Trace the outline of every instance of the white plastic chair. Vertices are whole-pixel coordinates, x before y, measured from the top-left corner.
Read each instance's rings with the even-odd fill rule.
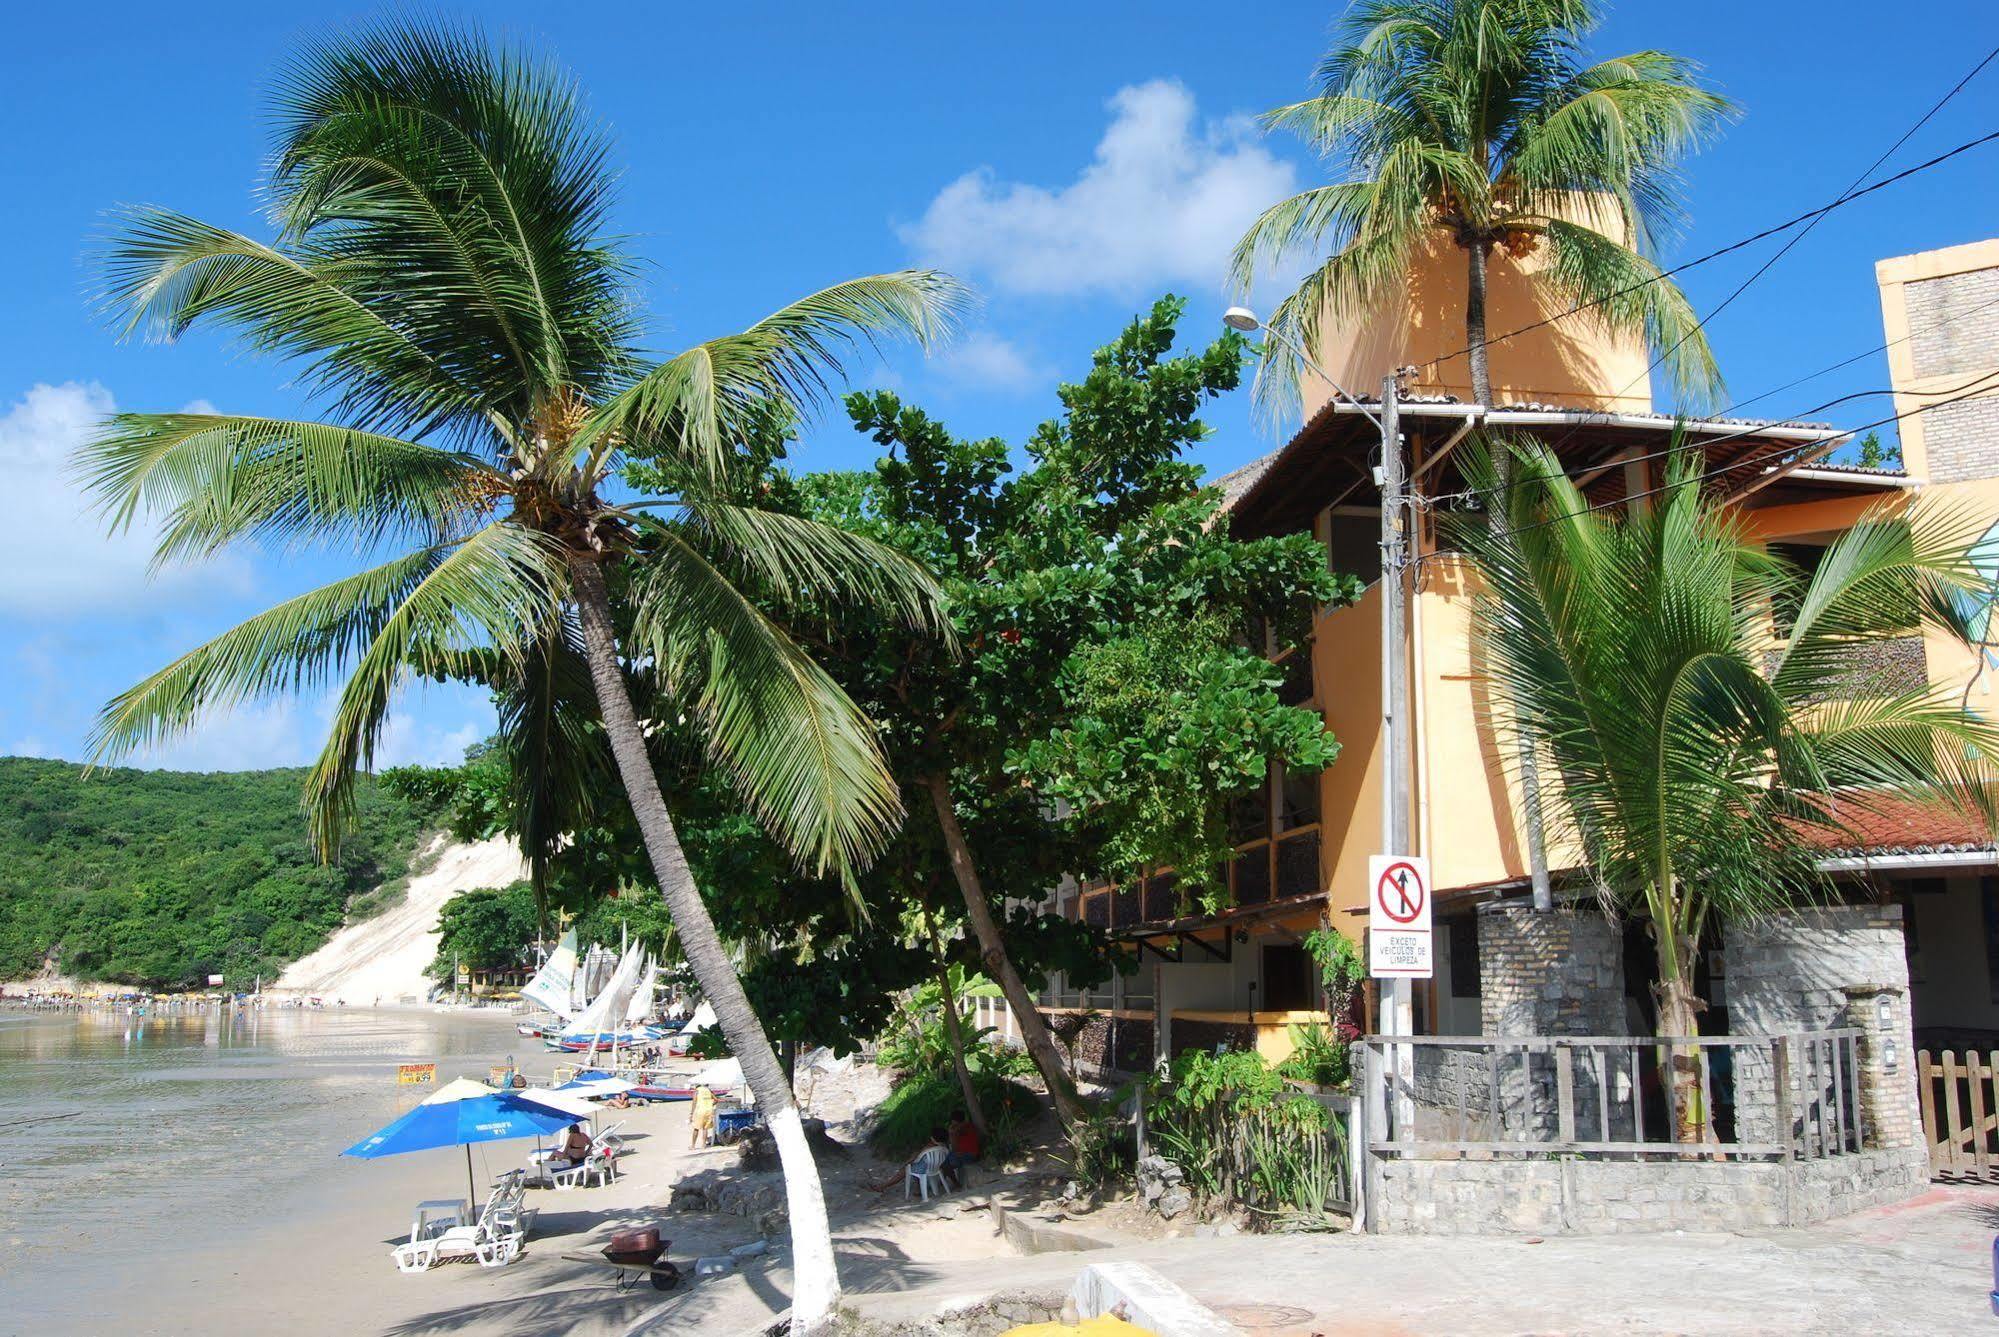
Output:
[[[941,1197],[949,1191],[948,1184],[942,1173],[942,1165],[949,1151],[943,1146],[929,1147],[911,1162],[905,1176],[905,1200],[910,1199],[915,1191],[920,1191],[922,1200],[928,1202],[932,1195],[932,1184],[934,1180],[936,1194]]]
[[[424,1272],[442,1262],[470,1257],[484,1267],[506,1266],[520,1256],[534,1212],[523,1207],[524,1188],[516,1182],[498,1189],[488,1200],[477,1223],[453,1225],[438,1232],[412,1236],[411,1240],[392,1249],[392,1257],[400,1271],[407,1273]]]
[[[558,1191],[590,1186],[592,1181],[598,1186],[608,1183],[616,1177],[616,1150],[614,1146],[594,1146],[581,1162],[569,1167],[553,1170],[550,1175],[553,1187]]]

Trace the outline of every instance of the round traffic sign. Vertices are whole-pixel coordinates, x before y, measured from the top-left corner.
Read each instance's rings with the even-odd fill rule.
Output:
[[[1402,924],[1413,923],[1424,911],[1427,894],[1420,874],[1413,864],[1398,859],[1383,869],[1375,891],[1376,900],[1381,910],[1389,919]]]

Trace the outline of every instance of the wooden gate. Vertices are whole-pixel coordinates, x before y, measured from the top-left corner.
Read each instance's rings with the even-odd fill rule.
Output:
[[[1916,1057],[1921,1116],[1933,1177],[1985,1177],[1999,1175],[1999,1050],[1987,1053],[1946,1051],[1936,1054],[1924,1049]]]

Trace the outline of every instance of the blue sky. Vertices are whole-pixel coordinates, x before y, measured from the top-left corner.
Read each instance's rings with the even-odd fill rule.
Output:
[[[954,269],[983,292],[983,310],[952,352],[857,369],[856,382],[896,387],[966,434],[1020,436],[1051,411],[1054,385],[1159,291],[1191,297],[1190,335],[1216,328],[1222,256],[1249,217],[1280,194],[1323,178],[1292,143],[1259,137],[1247,116],[1302,94],[1338,6],[1295,4],[744,5],[703,8],[605,3],[445,10],[542,43],[577,73],[617,141],[626,179],[617,228],[638,237],[658,347],[721,333],[836,278],[927,260]],[[111,695],[233,621],[352,566],[341,556],[287,562],[251,552],[147,584],[142,535],[108,543],[80,516],[58,460],[110,407],[172,409],[199,402],[248,413],[305,413],[282,368],[242,357],[210,336],[167,347],[116,344],[85,308],[83,250],[103,208],[121,202],[164,203],[226,225],[251,228],[263,139],[260,89],[300,34],[377,16],[379,7],[329,4],[182,6],[104,3],[17,8],[0,68],[0,180],[8,185],[0,242],[11,257],[0,335],[0,549],[0,752],[81,758],[93,713]],[[1666,48],[1698,59],[1745,113],[1720,142],[1687,164],[1692,225],[1675,254],[1689,258],[1836,196],[1999,38],[1989,0],[1945,0],[1914,13],[1847,1],[1626,4],[1612,9],[1594,49]],[[1999,235],[1999,146],[1992,146],[1832,215],[1709,328],[1734,398],[1743,400],[1881,342],[1872,267],[1876,258]],[[248,706],[140,763],[216,769],[303,763],[318,749],[324,702]],[[388,737],[388,760],[450,761],[491,718],[476,694],[436,691],[411,698]],[[1882,170],[1887,173],[1999,126],[1999,68],[1988,69]],[[1878,354],[1746,409],[1780,417],[1887,380]],[[1241,400],[1217,408],[1203,461],[1219,472],[1271,447]],[[1781,239],[1689,273],[1684,284],[1705,312],[1781,243]],[[834,419],[813,426],[796,461],[806,468],[862,465],[867,444]],[[1829,415],[1851,425],[1887,412],[1872,399]]]

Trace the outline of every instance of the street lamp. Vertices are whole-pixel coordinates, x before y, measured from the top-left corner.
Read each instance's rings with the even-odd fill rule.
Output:
[[[1229,328],[1241,333],[1251,333],[1261,329],[1267,338],[1274,341],[1298,358],[1300,362],[1334,390],[1336,394],[1361,412],[1385,435],[1382,418],[1350,393],[1313,359],[1300,344],[1273,326],[1264,324],[1250,307],[1232,306],[1223,314],[1223,323]]]

